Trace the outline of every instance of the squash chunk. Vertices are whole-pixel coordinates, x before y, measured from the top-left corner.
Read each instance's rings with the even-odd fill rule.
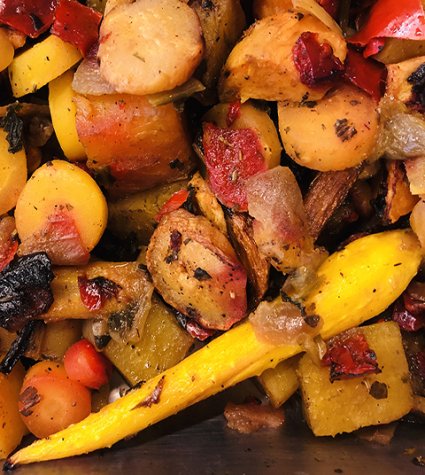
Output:
[[[21,419],[18,409],[18,397],[25,373],[22,366],[19,363],[8,376],[0,373],[0,459],[6,458],[17,446],[21,441],[22,437],[27,433],[26,428]]]
[[[406,414],[412,409],[413,401],[407,362],[404,352],[399,327],[395,322],[384,322],[359,329],[364,335],[371,349],[376,353],[378,365],[382,372],[378,374],[371,374],[347,380],[335,381],[331,383],[329,378],[330,372],[329,367],[318,367],[306,353],[301,360],[298,370],[303,400],[304,411],[309,425],[316,436],[334,436],[339,433],[350,432],[365,426],[388,423],[398,419]]]

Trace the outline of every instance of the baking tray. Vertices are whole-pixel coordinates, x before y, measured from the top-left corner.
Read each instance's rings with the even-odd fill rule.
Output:
[[[227,428],[223,413],[224,406],[227,400],[239,401],[244,393],[254,394],[249,382],[237,388],[198,404],[144,431],[132,439],[118,443],[114,447],[83,456],[20,467],[12,474],[21,475],[68,475],[80,473],[86,475],[146,474],[153,475],[186,475],[190,474],[211,475],[242,474],[251,475],[327,475],[332,474],[355,475],[378,475],[425,474],[425,467],[416,466],[413,461],[416,456],[425,456],[425,425],[402,422],[398,424],[394,439],[386,446],[375,445],[351,434],[334,438],[315,438],[302,420],[297,399],[293,400],[286,412],[286,422],[280,430],[266,430],[247,435],[239,434]]]

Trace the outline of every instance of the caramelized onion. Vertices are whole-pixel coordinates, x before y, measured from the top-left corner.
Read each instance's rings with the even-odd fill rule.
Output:
[[[314,16],[324,24],[331,30],[340,35],[343,36],[342,31],[340,27],[327,11],[315,0],[292,0],[293,7],[297,10],[308,13]]]
[[[115,93],[114,87],[109,83],[106,80],[100,73],[99,64],[96,58],[92,58],[88,57],[81,62],[74,75],[72,86],[73,90],[78,93],[84,95],[93,95],[97,96],[107,94],[111,94]]]
[[[425,248],[425,202],[422,198],[414,207],[410,217],[410,224],[413,230],[417,236],[423,248]]]

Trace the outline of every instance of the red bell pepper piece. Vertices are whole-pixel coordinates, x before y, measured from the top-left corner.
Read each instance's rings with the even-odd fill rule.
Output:
[[[66,42],[70,43],[79,49],[84,57],[88,55],[91,49],[97,44],[99,35],[99,27],[102,15],[93,9],[85,6],[74,0],[59,0],[55,14],[55,19],[51,31],[51,33],[57,36]]]
[[[208,172],[208,181],[212,191],[225,206],[237,209],[241,211],[247,211],[248,205],[245,184],[246,179],[266,170],[267,166],[261,152],[261,146],[257,134],[251,129],[240,129],[220,128],[211,123],[203,123],[203,144],[205,164]]]
[[[231,127],[234,122],[239,118],[241,105],[240,101],[237,101],[230,104],[228,110],[226,118],[226,123],[227,127]]]
[[[185,188],[174,193],[163,205],[155,217],[155,221],[159,222],[163,216],[169,213],[178,209],[185,203],[189,196],[189,193]]]
[[[36,38],[50,27],[54,19],[54,13],[57,0],[5,0],[0,2],[0,24],[6,25],[32,38]]]
[[[338,13],[339,7],[339,0],[317,0],[319,4],[323,7],[326,12],[335,19],[336,19]]]
[[[299,73],[301,82],[311,88],[321,82],[329,80],[344,69],[343,65],[339,59],[334,56],[332,48],[328,43],[319,43],[317,34],[310,32],[303,32],[292,49],[293,58],[295,66]]]
[[[362,46],[366,46],[372,41],[378,38],[395,38],[417,40],[425,40],[425,15],[421,0],[378,0],[372,7],[368,18],[362,29],[347,41]],[[367,49],[365,55],[369,55],[377,52],[376,43]]]
[[[87,308],[91,311],[98,310],[103,307],[104,303],[111,298],[117,296],[121,287],[114,282],[101,276],[90,279],[84,276],[78,276],[78,284],[81,300],[86,308]]]
[[[384,92],[385,81],[387,72],[385,66],[371,59],[365,59],[362,54],[349,48],[345,63],[345,70],[343,77],[350,82],[364,91],[378,101],[379,101]]]

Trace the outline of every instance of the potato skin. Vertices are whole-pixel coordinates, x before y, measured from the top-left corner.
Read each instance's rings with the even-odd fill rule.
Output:
[[[99,173],[109,173],[113,179],[113,183],[105,183],[109,192],[120,196],[152,188],[158,185],[172,182],[185,177],[193,166],[191,143],[181,115],[172,104],[155,107],[151,105],[145,97],[128,95],[86,96],[76,95],[74,99],[77,107],[76,121],[79,138],[85,149],[88,159],[87,166]]]
[[[318,102],[307,106],[300,104],[280,102],[278,106],[279,122],[279,130],[286,153],[296,162],[305,167],[321,171],[341,170],[347,168],[356,166],[373,155],[378,135],[378,119],[377,104],[372,98],[353,86],[343,85]]]
[[[154,233],[148,247],[146,260],[154,285],[165,301],[182,313],[196,320],[206,328],[222,330],[226,330],[244,317],[247,309],[246,286],[247,278],[245,270],[237,259],[235,252],[226,237],[211,223],[205,217],[192,215],[183,209],[179,209],[164,216]]]
[[[227,60],[223,70],[219,85],[219,94],[221,102],[230,102],[237,99],[244,101],[250,98],[274,101],[290,100],[298,102],[309,100],[316,100],[322,97],[331,86],[322,85],[312,88],[301,83],[299,74],[295,66],[292,55],[292,49],[301,34],[306,31],[318,34],[318,41],[328,43],[332,46],[334,55],[344,63],[347,50],[346,42],[342,37],[327,27],[316,18],[307,14],[302,16],[293,10],[264,18],[256,22],[248,29],[240,42],[234,47]]]

